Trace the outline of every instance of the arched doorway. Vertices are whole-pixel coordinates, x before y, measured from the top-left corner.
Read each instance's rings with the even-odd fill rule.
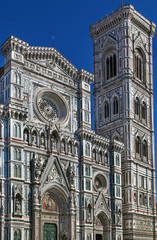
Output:
[[[110,240],[111,231],[110,226],[110,218],[109,220],[107,216],[103,211],[101,212],[96,216],[95,221],[95,240]]]
[[[42,204],[41,213],[41,240],[58,240],[67,239],[68,231],[68,200],[64,193],[58,188],[57,187],[53,187],[45,192],[42,197],[42,199],[41,206]]]

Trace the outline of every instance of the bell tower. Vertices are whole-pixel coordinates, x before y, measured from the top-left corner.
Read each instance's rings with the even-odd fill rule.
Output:
[[[93,40],[93,49],[94,71],[95,78],[94,87],[95,130],[97,134],[108,138],[112,140],[124,142],[124,149],[121,166],[122,170],[123,228],[123,239],[156,239],[155,227],[156,211],[155,165],[154,148],[154,125],[153,92],[153,73],[152,50],[152,41],[155,31],[155,24],[148,20],[135,10],[132,5],[122,5],[119,9],[100,21],[90,27],[90,33]],[[113,199],[113,205],[115,204]]]

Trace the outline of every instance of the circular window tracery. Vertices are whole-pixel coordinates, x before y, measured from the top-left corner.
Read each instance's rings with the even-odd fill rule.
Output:
[[[43,116],[49,121],[57,121],[58,119],[58,112],[56,104],[51,100],[47,98],[40,98],[38,101],[38,107]]]
[[[101,191],[106,192],[108,188],[108,183],[107,179],[105,175],[101,173],[99,173],[95,176],[94,180],[94,184],[96,191],[100,191],[99,192]]]
[[[69,113],[67,104],[65,100],[61,95],[61,94],[55,92],[55,91],[48,89],[44,90],[40,90],[37,94],[35,98],[35,109],[40,118],[44,121],[54,123],[63,123],[67,121],[68,119]]]

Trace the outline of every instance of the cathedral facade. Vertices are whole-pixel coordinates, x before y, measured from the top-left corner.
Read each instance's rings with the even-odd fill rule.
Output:
[[[149,21],[139,13],[130,5],[124,5],[110,15],[90,27],[90,33],[93,40],[93,51],[94,75],[83,69],[79,70],[54,48],[46,47],[35,47],[13,36],[9,37],[1,47],[1,52],[5,59],[5,64],[0,70],[0,222],[0,240],[117,240],[130,239],[153,240],[157,239],[156,229],[156,197],[155,174],[154,139],[152,47],[152,38],[155,32],[155,24]],[[95,130],[91,130],[91,95],[90,86],[94,82],[94,108]]]

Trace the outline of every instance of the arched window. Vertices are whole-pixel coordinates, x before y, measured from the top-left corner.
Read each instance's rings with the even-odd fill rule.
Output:
[[[135,52],[134,65],[135,63],[135,77],[144,82],[145,82],[145,57],[141,50],[140,49],[136,49]]]
[[[140,102],[138,97],[136,97],[135,102],[135,110],[134,108],[135,113],[139,118],[140,114]]]
[[[19,165],[15,165],[14,168],[14,177],[22,178],[21,177],[21,166]]]
[[[109,73],[110,69],[109,58],[106,59],[106,63],[107,77],[107,81],[110,77],[110,74]]]
[[[143,157],[147,157],[147,142],[148,141],[144,140],[142,146],[142,151]]]
[[[89,110],[89,100],[85,99],[85,110]]]
[[[99,121],[102,121],[102,110],[100,105],[99,110]]]
[[[118,153],[116,156],[116,166],[120,166],[120,162],[119,155]]]
[[[113,58],[114,57],[110,56],[110,78],[114,77],[113,76]]]
[[[85,122],[89,122],[89,112],[86,112],[85,110]]]
[[[135,192],[134,194],[134,201],[136,204],[137,200],[137,196]]]
[[[141,155],[141,142],[139,137],[138,135],[135,141],[136,153],[140,155]]]
[[[13,97],[17,98],[21,98],[20,88],[18,87],[14,87],[13,90]]]
[[[21,128],[19,123],[14,123],[13,128],[13,136],[19,138],[21,138]]]
[[[116,70],[117,66],[116,60],[116,56],[115,53],[113,57],[114,65],[114,76],[116,76],[117,72],[117,68]]]
[[[14,240],[21,240],[21,231],[19,229],[15,231],[14,234]]]
[[[21,159],[21,150],[20,149],[16,149],[16,147],[13,151],[14,155],[14,160],[16,160],[20,161]]]
[[[146,120],[147,113],[147,109],[146,104],[144,101],[142,104],[142,119],[145,120]]]
[[[87,143],[85,145],[85,154],[86,156],[90,156],[90,145],[91,144]]]
[[[111,78],[116,76],[117,72],[117,64],[116,55],[115,53],[111,53],[106,59],[106,76],[107,80]]]
[[[113,113],[114,115],[118,114],[118,110],[119,112],[118,107],[118,101],[117,97],[114,97],[113,102]]]
[[[104,105],[104,117],[105,119],[109,117],[109,103],[106,101]]]

